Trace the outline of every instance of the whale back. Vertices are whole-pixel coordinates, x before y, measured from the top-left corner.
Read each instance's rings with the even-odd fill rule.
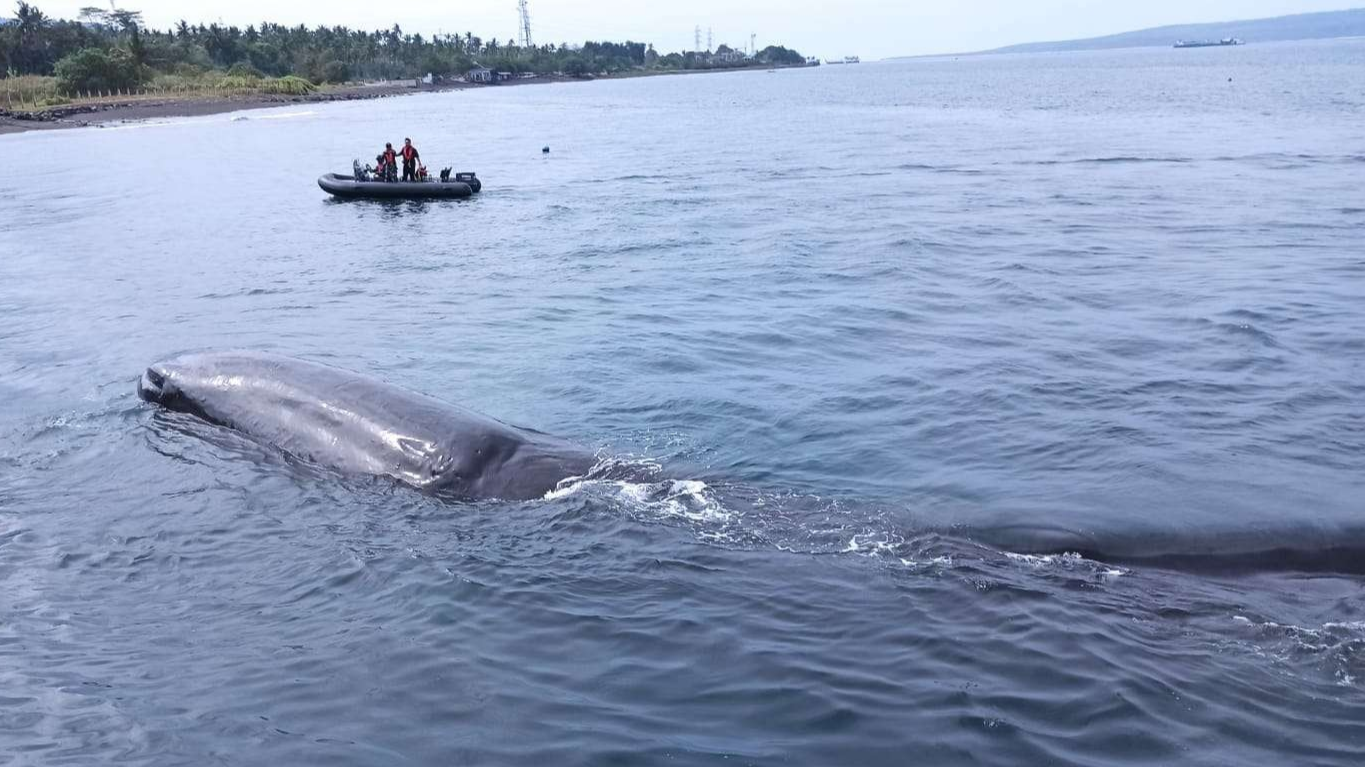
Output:
[[[258,352],[225,352],[188,355],[149,366],[139,385],[139,394],[145,399],[237,431],[301,459],[346,472],[390,477],[424,490],[468,497],[495,497],[514,500],[541,497],[564,478],[586,472],[594,462],[591,456],[562,440],[535,431],[512,426],[482,414],[354,372],[314,362]]]

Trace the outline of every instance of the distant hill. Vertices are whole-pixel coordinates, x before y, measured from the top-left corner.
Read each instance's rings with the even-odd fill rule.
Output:
[[[1365,8],[1349,10],[1300,14],[1264,19],[1211,23],[1166,26],[1094,38],[1066,41],[1020,44],[987,51],[982,53],[1021,53],[1075,51],[1141,47],[1169,47],[1179,40],[1200,40],[1236,37],[1251,43],[1365,36]]]

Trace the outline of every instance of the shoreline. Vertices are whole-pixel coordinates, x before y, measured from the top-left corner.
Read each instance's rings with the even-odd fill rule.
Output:
[[[426,86],[409,82],[366,85],[350,85],[300,96],[260,94],[161,97],[117,98],[102,102],[59,106],[31,112],[10,112],[0,109],[0,135],[134,123],[165,118],[196,117],[294,105],[370,100],[411,95],[510,85],[539,84],[574,80],[566,77],[542,76],[490,86],[460,82]]]
[[[10,112],[0,108],[0,136],[30,132],[106,126],[170,118],[197,117],[302,104],[322,104],[343,101],[357,101],[464,90],[679,75],[756,71],[802,67],[781,66],[701,70],[649,71],[583,78],[560,75],[541,75],[492,85],[455,82],[431,85],[416,85],[409,82],[366,85],[350,85],[301,96],[258,94],[209,96],[115,98],[102,102],[58,106],[30,112]]]

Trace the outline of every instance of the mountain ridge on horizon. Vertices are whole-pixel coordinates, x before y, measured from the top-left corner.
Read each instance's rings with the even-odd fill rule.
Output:
[[[1169,47],[1179,40],[1215,40],[1233,36],[1249,42],[1269,42],[1365,36],[1365,7],[1344,10],[1315,12],[1237,21],[1166,25],[1097,37],[1016,44],[987,50],[942,55],[989,55],[994,54],[1079,51],[1140,47]],[[893,57],[894,59],[927,58],[935,54]]]

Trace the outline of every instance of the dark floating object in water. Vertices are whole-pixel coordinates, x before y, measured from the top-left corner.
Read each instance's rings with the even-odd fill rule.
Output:
[[[542,154],[546,154],[550,153],[550,147],[547,145],[542,148]]]
[[[354,176],[330,173],[318,178],[318,184],[323,190],[336,197],[347,199],[466,199],[481,190],[481,183],[474,172],[455,173],[453,180],[443,181],[404,182],[358,181]]]

